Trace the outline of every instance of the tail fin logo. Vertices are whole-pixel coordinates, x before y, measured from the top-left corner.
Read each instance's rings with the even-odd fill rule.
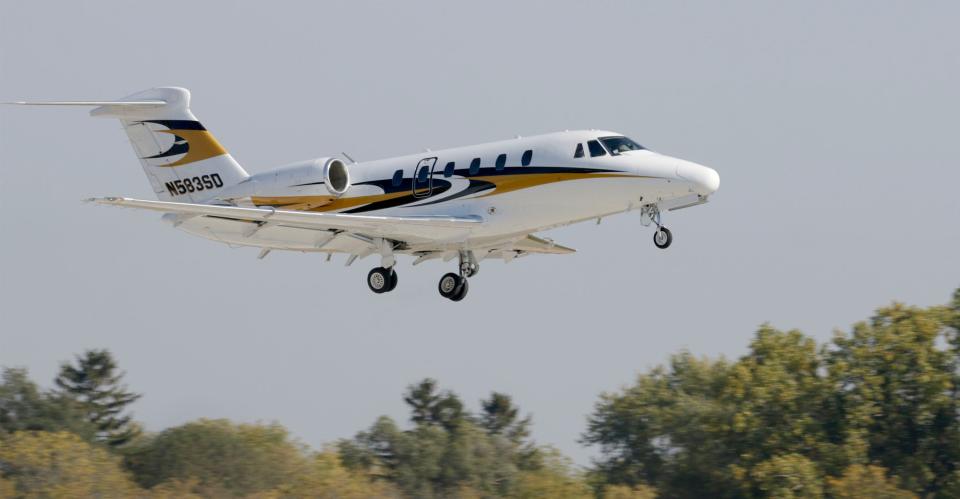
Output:
[[[169,134],[174,139],[166,150],[154,155],[141,158],[145,160],[159,160],[151,162],[160,167],[176,167],[226,154],[228,153],[219,142],[197,121],[181,120],[151,120],[140,122],[156,133]]]

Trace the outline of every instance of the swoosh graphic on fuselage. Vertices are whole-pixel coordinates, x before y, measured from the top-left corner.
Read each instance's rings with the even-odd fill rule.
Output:
[[[251,200],[255,205],[302,211],[361,213],[408,205],[412,207],[437,204],[488,191],[480,197],[492,196],[558,182],[597,178],[631,177],[646,178],[615,170],[602,169],[550,167],[507,167],[498,171],[492,167],[484,167],[472,176],[467,168],[455,170],[454,174],[469,180],[469,186],[448,196],[441,196],[452,188],[452,184],[443,178],[432,178],[433,186],[429,196],[413,196],[413,178],[404,178],[399,185],[394,185],[392,178],[363,182],[355,185],[369,185],[382,189],[384,194],[341,198],[329,196],[300,196],[252,197]],[[422,201],[436,197],[428,202]],[[443,172],[437,171],[435,175]]]

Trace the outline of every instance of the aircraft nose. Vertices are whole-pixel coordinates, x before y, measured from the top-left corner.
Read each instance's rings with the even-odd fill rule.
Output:
[[[691,162],[683,161],[677,166],[677,175],[682,178],[694,184],[694,190],[703,196],[707,196],[717,191],[720,183],[720,178],[718,172],[711,168]]]

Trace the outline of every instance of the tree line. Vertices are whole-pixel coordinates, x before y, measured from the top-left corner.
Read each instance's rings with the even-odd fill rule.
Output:
[[[797,330],[783,331],[762,324],[742,357],[732,360],[676,353],[665,364],[643,373],[623,389],[599,395],[580,440],[598,452],[590,466],[578,467],[558,451],[531,439],[532,420],[507,394],[494,392],[472,409],[456,394],[429,378],[409,386],[402,397],[410,413],[406,423],[383,416],[355,435],[315,450],[297,441],[279,424],[240,424],[225,420],[196,420],[158,432],[144,432],[128,409],[141,395],[130,391],[113,356],[106,350],[90,350],[62,365],[50,390],[42,390],[22,368],[3,368],[0,384],[0,497],[49,497],[448,498],[516,497],[601,498],[960,498],[960,288],[948,305],[922,308],[893,303],[822,344]]]

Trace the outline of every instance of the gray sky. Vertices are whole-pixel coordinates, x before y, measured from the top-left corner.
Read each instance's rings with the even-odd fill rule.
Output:
[[[86,205],[79,200],[93,195],[151,196],[150,188],[117,121],[88,118],[84,109],[2,108],[0,121],[0,365],[25,366],[46,385],[61,362],[90,347],[110,348],[127,371],[128,384],[146,396],[135,405],[135,415],[153,431],[200,417],[279,421],[312,446],[348,437],[385,413],[405,421],[404,386],[429,375],[462,395],[472,408],[492,390],[508,392],[534,417],[536,437],[586,464],[593,452],[576,443],[599,392],[616,389],[681,348],[700,354],[738,356],[760,323],[802,330],[822,340],[894,299],[922,305],[943,303],[960,283],[960,167],[957,149],[960,76],[960,8],[956,2],[674,2],[638,3],[483,2],[478,5],[336,2],[217,4],[202,2],[0,2],[0,12],[0,99],[114,99],[152,86],[177,85],[193,90],[193,111],[248,171],[257,172],[291,161],[346,152],[362,160],[564,129],[602,128],[620,131],[655,150],[711,166],[721,172],[721,189],[710,204],[666,215],[675,240],[669,251],[657,250],[636,213],[554,231],[548,235],[580,252],[484,264],[466,300],[456,305],[438,296],[435,283],[453,264],[399,265],[400,285],[391,295],[372,295],[363,281],[372,259],[347,268],[316,255],[275,253],[258,262],[255,249],[234,249],[169,229],[155,214]]]

